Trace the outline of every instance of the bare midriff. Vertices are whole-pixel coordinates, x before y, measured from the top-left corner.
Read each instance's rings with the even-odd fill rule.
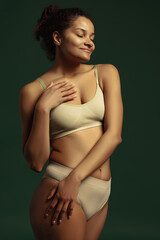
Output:
[[[103,125],[99,126],[98,126],[86,129],[80,130],[59,138],[51,140],[50,142],[52,150],[49,159],[50,161],[54,161],[61,164],[71,168],[75,168],[85,157],[94,146],[99,139],[103,134]],[[111,176],[110,165],[110,158],[109,158],[104,161],[104,163],[100,166],[92,173],[89,176],[104,180],[109,180]]]

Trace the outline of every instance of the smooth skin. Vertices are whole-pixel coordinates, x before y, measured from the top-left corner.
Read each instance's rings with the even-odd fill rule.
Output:
[[[58,32],[53,32],[53,40],[56,45],[56,56],[53,67],[47,72],[41,76],[48,88],[44,91],[37,80],[25,85],[22,89],[20,95],[20,110],[22,129],[23,152],[30,168],[35,171],[40,172],[50,156],[50,146],[52,146],[54,151],[55,161],[59,162],[67,166],[74,168],[85,156],[93,147],[103,134],[103,130],[100,126],[80,131],[49,142],[49,113],[52,108],[65,101],[75,104],[80,104],[84,102],[88,102],[94,95],[93,88],[87,88],[87,84],[94,86],[93,78],[95,82],[90,65],[80,63],[89,61],[91,53],[85,52],[80,48],[88,48],[93,52],[95,48],[93,40],[94,27],[91,21],[84,17],[78,17],[73,23],[71,27],[66,30],[64,37],[60,36]],[[99,212],[94,215],[87,221],[84,213],[80,205],[76,200],[81,180],[79,176],[75,174],[70,174],[65,180],[58,183],[50,179],[43,179],[38,186],[31,201],[30,208],[30,218],[32,227],[37,240],[64,240],[70,240],[74,239],[81,240],[97,240],[103,228],[106,219],[108,208],[108,201],[105,205]],[[109,180],[111,176],[109,161],[110,156],[120,142],[122,123],[122,114],[123,112],[119,77],[117,69],[112,64],[99,64],[98,67],[99,80],[100,86],[104,92],[106,109],[110,114],[105,116],[105,130],[110,127],[110,122],[114,123],[111,129],[105,144],[106,152],[106,161],[90,175],[105,180]],[[63,221],[60,224],[50,225],[54,219]],[[86,83],[82,82],[82,73],[88,72],[85,76]],[[45,213],[49,213],[47,217],[44,217]],[[75,82],[75,87],[70,85]],[[67,79],[68,83],[62,82]],[[80,30],[76,28],[82,28],[85,30]],[[115,131],[117,136],[115,139]],[[50,199],[47,198],[50,194]],[[55,203],[57,205],[54,209]],[[87,139],[91,140],[86,142]],[[71,215],[70,219],[67,218]],[[81,149],[80,153],[78,149]]]

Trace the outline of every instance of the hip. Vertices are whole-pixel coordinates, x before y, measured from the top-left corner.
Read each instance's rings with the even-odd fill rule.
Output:
[[[111,177],[110,162],[110,158],[108,159],[100,166],[93,172],[89,175],[89,176],[99,179],[108,181]],[[81,161],[74,162],[74,164],[72,164],[72,162],[66,160],[65,158],[65,161],[63,157],[63,159],[56,159],[58,158],[55,159],[50,161],[49,164],[55,163],[60,164],[65,167],[67,167],[71,169],[71,170],[75,168],[80,162]]]

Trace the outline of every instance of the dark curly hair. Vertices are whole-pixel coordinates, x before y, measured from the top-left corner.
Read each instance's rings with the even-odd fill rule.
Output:
[[[57,31],[63,36],[64,31],[71,26],[72,22],[79,16],[83,16],[91,20],[92,24],[94,22],[92,18],[88,13],[83,10],[79,8],[60,8],[58,5],[54,4],[53,4],[46,6],[42,13],[41,17],[37,20],[37,24],[33,30],[34,36],[36,40],[40,41],[40,46],[46,51],[48,59],[50,60],[54,60],[55,59],[56,49],[52,36],[53,32]],[[42,38],[42,41],[39,40]]]

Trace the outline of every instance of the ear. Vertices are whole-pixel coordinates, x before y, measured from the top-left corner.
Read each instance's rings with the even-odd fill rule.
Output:
[[[60,46],[61,42],[61,37],[58,31],[54,31],[52,35],[54,43],[56,44],[54,45]]]

